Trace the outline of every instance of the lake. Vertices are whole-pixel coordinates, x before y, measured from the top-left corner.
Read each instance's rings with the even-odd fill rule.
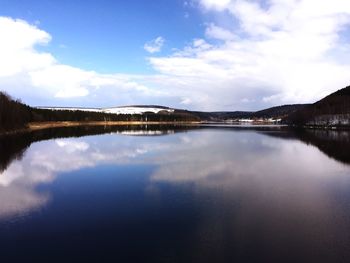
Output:
[[[350,252],[350,133],[346,131],[308,130],[292,130],[285,127],[265,127],[205,126],[182,127],[178,126],[145,126],[141,127],[84,127],[44,130],[26,134],[0,137],[0,262],[83,262],[90,260],[103,262],[349,262]]]

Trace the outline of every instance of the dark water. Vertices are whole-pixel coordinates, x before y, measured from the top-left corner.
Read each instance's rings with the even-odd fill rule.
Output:
[[[171,127],[83,128],[50,130],[8,137],[0,137],[0,262],[84,262],[92,260],[96,262],[349,262],[350,250],[350,133],[345,131],[293,131],[282,128],[268,128],[246,129],[227,127],[195,127],[189,128]]]

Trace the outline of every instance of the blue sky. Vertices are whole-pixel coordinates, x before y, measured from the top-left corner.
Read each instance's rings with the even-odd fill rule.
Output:
[[[96,70],[102,73],[113,73],[117,71],[124,73],[144,73],[152,70],[145,59],[147,53],[143,48],[146,41],[161,36],[167,39],[163,49],[163,53],[169,53],[174,48],[182,48],[189,40],[203,36],[203,21],[197,9],[185,5],[182,0],[170,1],[166,0],[144,1],[139,0],[117,1],[109,0],[95,1],[77,0],[71,1],[67,0],[53,1],[42,0],[36,1],[10,0],[1,2],[1,15],[23,19],[32,24],[37,24],[39,28],[43,28],[53,36],[51,44],[42,49],[54,54],[60,62],[85,69]]]
[[[350,4],[348,0],[321,1],[311,0],[187,0],[160,0],[144,1],[140,0],[118,1],[65,1],[0,0],[0,63],[0,89],[31,105],[86,106],[102,107],[131,104],[157,104],[197,110],[253,110],[281,104],[312,102],[349,84],[350,77],[349,46]]]

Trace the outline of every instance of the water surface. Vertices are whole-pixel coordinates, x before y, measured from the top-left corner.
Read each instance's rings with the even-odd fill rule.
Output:
[[[347,262],[350,254],[350,134],[345,131],[292,131],[282,127],[276,128],[243,129],[228,127],[134,127],[124,128],[58,129],[0,138],[0,256],[3,262],[61,262],[94,260],[98,262],[324,262]]]

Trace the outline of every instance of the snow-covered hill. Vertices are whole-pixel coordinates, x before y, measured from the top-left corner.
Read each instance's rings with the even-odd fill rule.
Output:
[[[174,109],[165,108],[161,107],[154,107],[136,106],[124,106],[126,107],[121,107],[109,108],[103,109],[103,112],[109,113],[120,114],[142,114],[146,112],[149,112],[158,113],[161,111],[166,111],[172,113],[174,112]]]
[[[158,113],[161,111],[165,111],[170,113],[174,113],[174,109],[158,106],[120,106],[122,107],[104,108],[84,108],[62,107],[39,107],[40,109],[59,110],[83,111],[94,112],[99,112],[115,114],[142,114],[147,112]]]

